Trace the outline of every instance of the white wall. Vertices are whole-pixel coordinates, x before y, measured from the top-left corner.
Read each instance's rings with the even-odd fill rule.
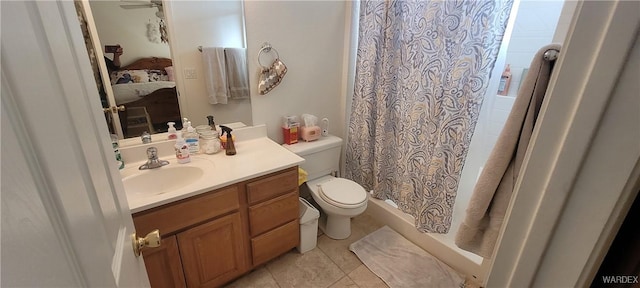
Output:
[[[487,124],[487,135],[483,152],[487,157],[493,148],[509,114],[517,93],[522,77],[523,69],[528,68],[533,57],[540,48],[548,44],[553,43],[560,16],[563,9],[564,1],[559,0],[547,1],[525,0],[520,3],[507,53],[506,63],[510,65],[512,76],[508,97],[497,95],[493,101]],[[569,22],[573,11],[568,9],[565,13],[565,22]],[[567,30],[566,26],[562,33],[556,33],[560,35],[555,40],[562,41]],[[568,5],[574,9],[576,5]],[[488,90],[487,95],[492,92]]]
[[[529,67],[531,61],[536,52],[542,47],[553,42],[553,38],[563,6],[564,1],[560,0],[545,1],[531,0],[521,1],[507,55],[507,64],[510,64],[512,76],[511,85],[508,96],[516,97],[523,70]]]
[[[330,133],[344,138],[344,115],[340,108],[344,106],[343,89],[343,56],[345,52],[345,23],[346,3],[341,1],[245,1],[245,8],[247,35],[247,46],[249,50],[249,72],[251,76],[251,88],[254,124],[266,124],[269,138],[282,144],[283,139],[280,128],[282,116],[309,113],[321,117],[327,117],[330,121]],[[279,53],[281,59],[288,66],[288,72],[279,86],[266,95],[258,95],[257,90],[256,74],[258,70],[257,53],[264,41],[269,41]],[[265,56],[262,61],[269,59]]]
[[[251,113],[251,103],[250,99],[238,100],[230,100],[228,104],[209,105],[206,87],[203,77],[203,67],[201,53],[197,46],[210,47],[245,47],[244,23],[242,1],[175,1],[164,5],[169,17],[172,54],[175,60],[177,83],[180,93],[180,103],[183,117],[188,117],[194,125],[207,124],[206,115],[214,115],[216,123],[243,122],[248,125],[253,123]],[[196,73],[196,79],[184,79],[184,69],[194,69]],[[249,51],[249,55],[254,52]]]
[[[123,54],[121,57],[121,62],[123,66],[143,57],[158,57],[171,58],[170,51],[168,43],[153,43],[148,40],[147,33],[147,22],[158,23],[159,19],[156,16],[157,8],[124,9],[119,5],[126,5],[126,2],[116,1],[90,1],[90,5],[104,53],[104,45],[111,45],[120,44],[123,48]],[[112,58],[113,54],[106,54],[107,58]]]

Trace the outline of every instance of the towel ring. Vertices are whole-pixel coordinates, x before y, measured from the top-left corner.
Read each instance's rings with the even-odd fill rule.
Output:
[[[258,53],[257,59],[258,63],[261,67],[266,69],[268,67],[261,64],[260,60],[260,56],[261,56],[263,52],[268,53],[273,51],[276,55],[276,59],[279,59],[279,55],[276,49],[272,47],[270,43],[266,42],[264,42],[261,48]]]

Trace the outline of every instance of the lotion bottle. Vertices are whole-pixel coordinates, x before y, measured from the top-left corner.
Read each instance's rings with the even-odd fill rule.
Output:
[[[189,147],[186,142],[179,133],[175,144],[175,150],[177,161],[179,164],[183,164],[188,163],[191,161],[190,156]]]

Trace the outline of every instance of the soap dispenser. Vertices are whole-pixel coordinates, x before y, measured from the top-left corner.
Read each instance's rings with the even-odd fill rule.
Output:
[[[177,138],[175,145],[175,150],[177,161],[179,164],[183,164],[188,163],[191,161],[190,156],[189,147],[186,142],[182,137],[183,136],[179,134],[178,133]]]
[[[235,143],[234,145],[233,137],[231,133],[233,130],[230,128],[226,126],[220,125],[221,130],[222,128],[223,134],[226,133],[226,144],[225,148],[226,150],[225,154],[230,156],[236,154]]]
[[[169,122],[167,123],[169,127],[167,133],[168,131],[168,137],[166,137],[170,140],[173,139],[177,139],[177,131],[175,127],[174,128],[175,122]]]
[[[217,131],[217,130],[214,120],[214,116],[210,115],[205,117],[208,119],[208,124],[211,128],[213,131]]]
[[[191,125],[191,121],[186,122],[187,125],[186,129],[186,133],[184,133],[183,137],[189,148],[190,154],[193,155],[198,153],[200,149],[199,144],[199,137],[195,130]]]

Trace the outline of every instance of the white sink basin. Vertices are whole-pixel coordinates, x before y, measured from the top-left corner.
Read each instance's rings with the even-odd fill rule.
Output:
[[[173,191],[190,184],[195,181],[200,180],[204,173],[203,168],[195,166],[170,166],[172,165],[148,170],[144,170],[130,176],[123,178],[123,182],[126,193],[130,195],[142,196],[147,195],[157,195]]]

